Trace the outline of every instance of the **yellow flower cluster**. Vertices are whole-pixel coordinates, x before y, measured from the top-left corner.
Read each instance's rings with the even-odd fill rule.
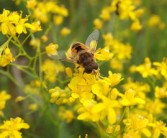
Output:
[[[105,21],[108,21],[113,18],[111,18],[111,13],[116,13],[119,17],[120,19],[124,20],[129,19],[133,21],[132,26],[131,24],[131,29],[134,31],[138,31],[142,29],[142,24],[141,26],[140,22],[138,18],[144,13],[144,10],[142,9],[137,9],[138,3],[132,0],[112,0],[110,5],[103,8],[98,19],[97,17],[94,21],[95,28],[100,29],[101,29]]]
[[[57,79],[57,77],[56,77],[59,73],[64,71],[64,66],[59,62],[57,62],[47,59],[43,62],[41,69],[44,74],[44,76],[45,80],[51,82],[55,82]]]
[[[34,18],[39,20],[43,23],[48,23],[51,17],[51,13],[52,14],[54,23],[56,24],[54,25],[58,25],[62,24],[64,17],[68,16],[68,11],[64,6],[60,5],[59,6],[56,2],[50,1],[45,1],[41,2],[36,0],[28,0],[27,3],[27,8],[29,8],[32,12],[33,19]]]
[[[109,50],[112,51],[113,57],[113,58],[110,63],[111,67],[114,69],[122,70],[123,69],[123,65],[124,61],[125,61],[131,58],[132,48],[133,47],[129,44],[124,44],[122,43],[118,40],[113,38],[113,37],[111,33],[108,33],[103,35],[104,42],[104,46],[108,48]],[[112,53],[110,51],[110,54]]]
[[[148,21],[148,23],[147,23],[149,27],[158,27],[160,29],[164,29],[165,28],[165,24],[161,19],[159,16],[154,14],[153,16],[152,14]]]
[[[74,98],[71,97],[71,92],[68,88],[62,89],[57,86],[54,88],[49,90],[49,92],[51,95],[50,103],[51,102],[52,103],[59,104],[57,105],[62,104],[69,104],[70,102],[70,104],[74,102]]]
[[[11,96],[4,91],[1,91],[0,94],[0,116],[3,116],[3,112],[1,111],[5,108],[6,102],[9,98],[10,99]]]
[[[22,13],[19,14],[18,12],[11,12],[8,10],[6,10],[4,9],[2,14],[0,14],[0,32],[1,30],[2,34],[7,35],[13,35],[11,36],[18,34],[27,33],[27,29],[29,29],[33,32],[36,32],[41,30],[40,23],[38,22],[31,23],[27,23],[28,19],[28,16],[24,18],[22,18]]]
[[[130,67],[131,72],[139,72],[142,76],[144,78],[151,77],[155,77],[159,78],[159,76],[161,76],[165,78],[167,81],[167,61],[166,57],[165,60],[164,58],[162,62],[157,62],[151,63],[150,59],[148,58],[149,57],[145,58],[144,62],[145,63],[137,66],[131,66],[131,69]]]
[[[0,138],[22,138],[22,133],[19,131],[22,129],[28,129],[29,127],[29,125],[28,124],[23,121],[25,120],[23,120],[19,117],[15,118],[11,118],[10,120],[4,121],[4,123],[0,125]]]
[[[159,98],[164,98],[167,94],[165,87],[155,87],[155,99],[153,100],[148,96],[151,91],[150,87],[147,83],[139,82],[135,82],[133,79],[129,78],[127,82],[122,85],[124,92],[122,92],[116,87],[122,80],[121,74],[116,74],[109,71],[108,77],[100,77],[99,74],[83,74],[83,68],[80,68],[77,73],[74,73],[72,79],[68,85],[69,89],[67,87],[65,90],[58,87],[53,88],[55,89],[50,89],[51,97],[51,102],[57,104],[61,104],[75,105],[72,111],[63,108],[63,112],[67,112],[68,113],[63,115],[60,111],[61,116],[67,121],[70,122],[74,117],[72,112],[78,112],[77,113],[77,119],[80,120],[92,122],[96,122],[98,124],[103,128],[106,133],[110,134],[114,134],[121,137],[140,137],[144,136],[151,137],[158,137],[161,135],[167,136],[167,129],[166,124],[162,122],[157,120],[154,115],[158,115],[163,113],[163,109],[167,107]],[[124,132],[120,132],[120,126],[119,121],[125,124]],[[163,62],[158,64],[157,62],[153,63],[158,67],[163,66],[160,64],[165,64],[163,59]],[[157,128],[158,124],[161,127]],[[161,68],[156,68],[159,70]]]

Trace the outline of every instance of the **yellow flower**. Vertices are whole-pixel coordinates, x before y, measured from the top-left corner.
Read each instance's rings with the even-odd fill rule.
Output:
[[[36,38],[37,39],[32,39],[30,42],[30,44],[33,48],[37,49],[35,48],[39,47],[41,42],[40,43],[40,39]]]
[[[103,37],[105,42],[104,46],[105,44],[105,47],[109,47],[112,52],[114,56],[114,58],[118,58],[116,59],[121,60],[130,59],[131,58],[132,48],[130,44],[124,44],[122,43],[118,40],[113,38],[112,34],[110,33],[106,33],[108,34],[104,34]]]
[[[26,27],[27,28],[28,28],[34,32],[38,31],[42,30],[41,29],[38,23],[37,22],[35,23],[27,23],[28,19],[28,16],[24,18],[22,18],[22,12],[20,15],[16,12],[11,12],[7,10],[4,9],[2,14],[0,14],[0,32],[1,30],[2,34],[7,35],[14,35],[18,34],[27,33]]]
[[[155,96],[158,98],[166,98],[167,96],[167,90],[166,86],[164,87],[160,87],[156,86],[155,89]]]
[[[69,104],[74,102],[75,100],[75,99],[71,97],[71,92],[68,88],[62,89],[59,87],[54,87],[56,88],[49,89],[49,93],[51,94],[50,102],[52,103],[59,104],[57,105],[62,104]]]
[[[74,113],[70,110],[68,110],[62,107],[63,108],[60,108],[59,114],[60,118],[61,118],[67,122],[68,123],[70,123],[74,118]]]
[[[121,74],[117,73],[112,73],[111,71],[107,72],[109,73],[109,76],[108,77],[104,77],[104,79],[102,80],[104,80],[112,87],[118,84],[118,82],[119,84],[122,79]]]
[[[56,77],[59,73],[64,71],[64,66],[59,62],[55,62],[51,60],[48,60],[48,59],[44,61],[41,68],[42,70],[43,73],[44,71],[44,76],[45,80],[50,82],[54,82],[58,79]]]
[[[103,25],[103,22],[99,19],[98,18],[93,21],[95,22],[93,22],[96,29],[101,29]]]
[[[10,63],[16,60],[14,59],[12,54],[9,48],[6,48],[6,50],[5,48],[3,52],[2,50],[2,55],[0,52],[0,66],[4,67],[8,65]]]
[[[66,27],[65,27],[61,29],[60,33],[62,36],[66,36],[70,34],[71,32],[71,30]]]
[[[105,21],[106,21],[110,20],[110,8],[108,7],[104,8],[103,8],[101,12],[100,17],[101,18]]]
[[[148,22],[148,26],[153,27],[159,27],[160,29],[164,29],[165,25],[162,21],[161,22],[160,16],[156,15],[152,15],[149,19]]]
[[[4,109],[5,105],[7,100],[11,98],[11,96],[4,91],[1,91],[0,94],[0,111]]]
[[[35,103],[33,104],[31,104],[28,106],[29,110],[34,111],[36,111],[38,109],[38,105]]]
[[[72,91],[72,97],[76,99],[78,98],[81,99],[92,99],[93,95],[91,92],[91,88],[93,84],[97,81],[95,76],[93,75],[95,74],[83,74],[82,70],[79,74],[74,74],[77,75],[73,77],[68,85],[68,86]]]
[[[156,66],[154,67],[156,67],[158,72],[160,72],[160,73],[167,81],[167,60],[165,57],[161,63],[159,62],[155,62],[152,64]]]
[[[27,7],[31,9],[32,15],[32,17],[36,19],[41,21],[43,23],[48,23],[50,19],[52,19],[48,17],[51,17],[52,15],[53,19],[54,23],[57,25],[61,24],[63,22],[63,18],[67,16],[68,16],[68,10],[63,6],[61,6],[56,3],[52,1],[44,1],[38,2],[40,1],[36,2],[35,0],[29,0],[27,3]]]
[[[45,49],[48,56],[57,55],[58,53],[57,52],[58,44],[56,44],[50,43],[48,46],[47,45]]]
[[[41,39],[43,42],[47,42],[48,41],[48,37],[45,35],[44,34],[41,38]]]
[[[22,96],[18,96],[15,100],[15,102],[19,102],[25,100],[26,98]]]
[[[124,68],[123,67],[122,61],[119,60],[115,58],[114,58],[110,61],[110,65],[112,69],[115,69],[120,71]]]
[[[36,95],[40,97],[41,96],[40,92],[41,92],[40,88],[45,85],[44,82],[40,82],[39,80],[34,80],[32,81],[28,84],[25,86],[24,90],[26,94],[28,94],[35,95],[36,97]]]
[[[136,31],[138,31],[142,29],[142,26],[138,20],[137,20],[133,22],[131,26],[131,30]]]
[[[141,29],[143,27],[140,24],[139,20],[138,18],[144,13],[143,9],[139,9],[138,6],[140,5],[136,5],[135,1],[136,2],[137,1],[129,0],[113,0],[111,3],[110,10],[111,12],[115,12],[119,17],[119,18],[123,20],[130,19],[133,21],[133,25],[132,23],[131,28],[133,31],[137,31]]]
[[[113,107],[114,106],[109,106],[107,105],[112,105],[113,101],[106,98],[107,99],[103,99],[103,102],[96,103],[94,100],[85,99],[81,101],[81,102],[83,106],[78,110],[79,114],[77,118],[80,120],[90,121],[88,120],[90,120],[94,122],[97,122],[101,120],[105,120],[107,117],[107,122],[110,124],[112,124],[116,122],[116,113]]]
[[[146,83],[145,83],[134,81],[130,78],[129,77],[127,83],[123,84],[122,87],[126,90],[127,90],[131,89],[136,90],[137,94],[136,92],[136,95],[143,99],[147,98],[146,97],[146,93],[150,92],[150,86]]]
[[[10,120],[4,121],[5,122],[1,125],[0,126],[0,138],[8,138],[6,137],[11,138],[22,138],[22,133],[19,131],[22,129],[28,129],[29,127],[29,125],[28,124],[23,121],[25,120],[23,120],[19,117],[15,118],[16,119],[12,118]]]
[[[28,0],[27,3],[26,7],[30,9],[34,9],[36,7],[37,3],[37,1],[35,0]]]
[[[145,104],[145,101],[139,97],[136,96],[136,91],[132,90],[134,89],[130,89],[126,91],[125,94],[120,97],[123,99],[120,99],[120,103],[124,106],[129,106],[139,104]]]
[[[163,110],[166,106],[167,105],[158,99],[156,99],[153,101],[149,99],[147,99],[145,106],[144,106],[147,111],[152,114],[155,115],[163,113]]]
[[[149,58],[147,56],[144,61],[144,64],[137,66],[132,66],[132,69],[130,70],[138,72],[141,74],[143,78],[146,78],[150,76],[156,76],[158,73],[158,71],[153,68],[152,65],[152,64]]]
[[[36,22],[34,22],[30,24],[31,23],[26,23],[25,26],[31,30],[33,32],[41,31],[42,30],[40,24],[40,22],[38,21]]]
[[[58,15],[57,15],[53,17],[54,23],[55,25],[59,25],[62,24],[64,18],[62,17],[64,16]]]
[[[130,114],[132,115],[128,116],[128,118],[123,120],[124,124],[126,125],[128,129],[128,133],[126,135],[128,134],[130,137],[130,134],[131,132],[131,136],[132,138],[133,134],[137,133],[139,137],[140,136],[143,134],[144,134],[148,137],[152,136],[151,135],[151,133],[149,129],[148,130],[149,121],[148,119],[141,115],[137,114]]]
[[[165,136],[166,138],[167,136],[167,127],[165,123],[161,121],[156,121],[153,126],[153,136],[152,134],[153,138],[157,138],[160,137],[161,134]]]
[[[96,50],[96,52],[94,54],[95,58],[98,60],[102,61],[107,60],[111,60],[112,56],[113,58],[113,53],[110,52],[108,47],[104,47],[104,48]]]

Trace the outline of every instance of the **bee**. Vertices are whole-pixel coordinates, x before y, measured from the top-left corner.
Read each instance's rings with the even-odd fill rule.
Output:
[[[94,57],[94,53],[96,49],[98,37],[99,37],[99,32],[98,30],[94,30],[88,37],[85,44],[84,44],[80,42],[76,42],[72,44],[69,50],[70,50],[70,56],[71,54],[70,58],[73,62],[79,65],[79,67],[81,66],[84,68],[84,72],[83,73],[91,74],[92,73],[96,73],[96,72],[98,69],[98,64],[97,64],[95,59]]]

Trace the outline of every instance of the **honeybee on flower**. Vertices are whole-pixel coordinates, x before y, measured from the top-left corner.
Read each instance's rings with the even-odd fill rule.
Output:
[[[79,67],[83,67],[84,69],[84,73],[90,74],[92,73],[96,73],[98,69],[98,64],[97,64],[95,59],[94,56],[94,52],[96,51],[97,41],[99,37],[99,32],[98,30],[94,30],[88,37],[85,44],[84,44],[80,42],[76,42],[72,44],[66,54],[67,58],[73,62],[74,63],[79,65]]]

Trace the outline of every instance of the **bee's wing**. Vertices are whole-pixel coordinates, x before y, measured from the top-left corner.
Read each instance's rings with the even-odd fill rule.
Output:
[[[96,49],[97,43],[99,36],[99,29],[98,31],[97,29],[93,31],[88,37],[85,43],[85,45],[89,47],[90,48],[92,53],[94,53]]]
[[[60,50],[56,52],[58,53],[56,55],[48,56],[52,59],[62,61],[69,61],[69,59],[67,59],[66,55],[66,51],[64,50]]]

